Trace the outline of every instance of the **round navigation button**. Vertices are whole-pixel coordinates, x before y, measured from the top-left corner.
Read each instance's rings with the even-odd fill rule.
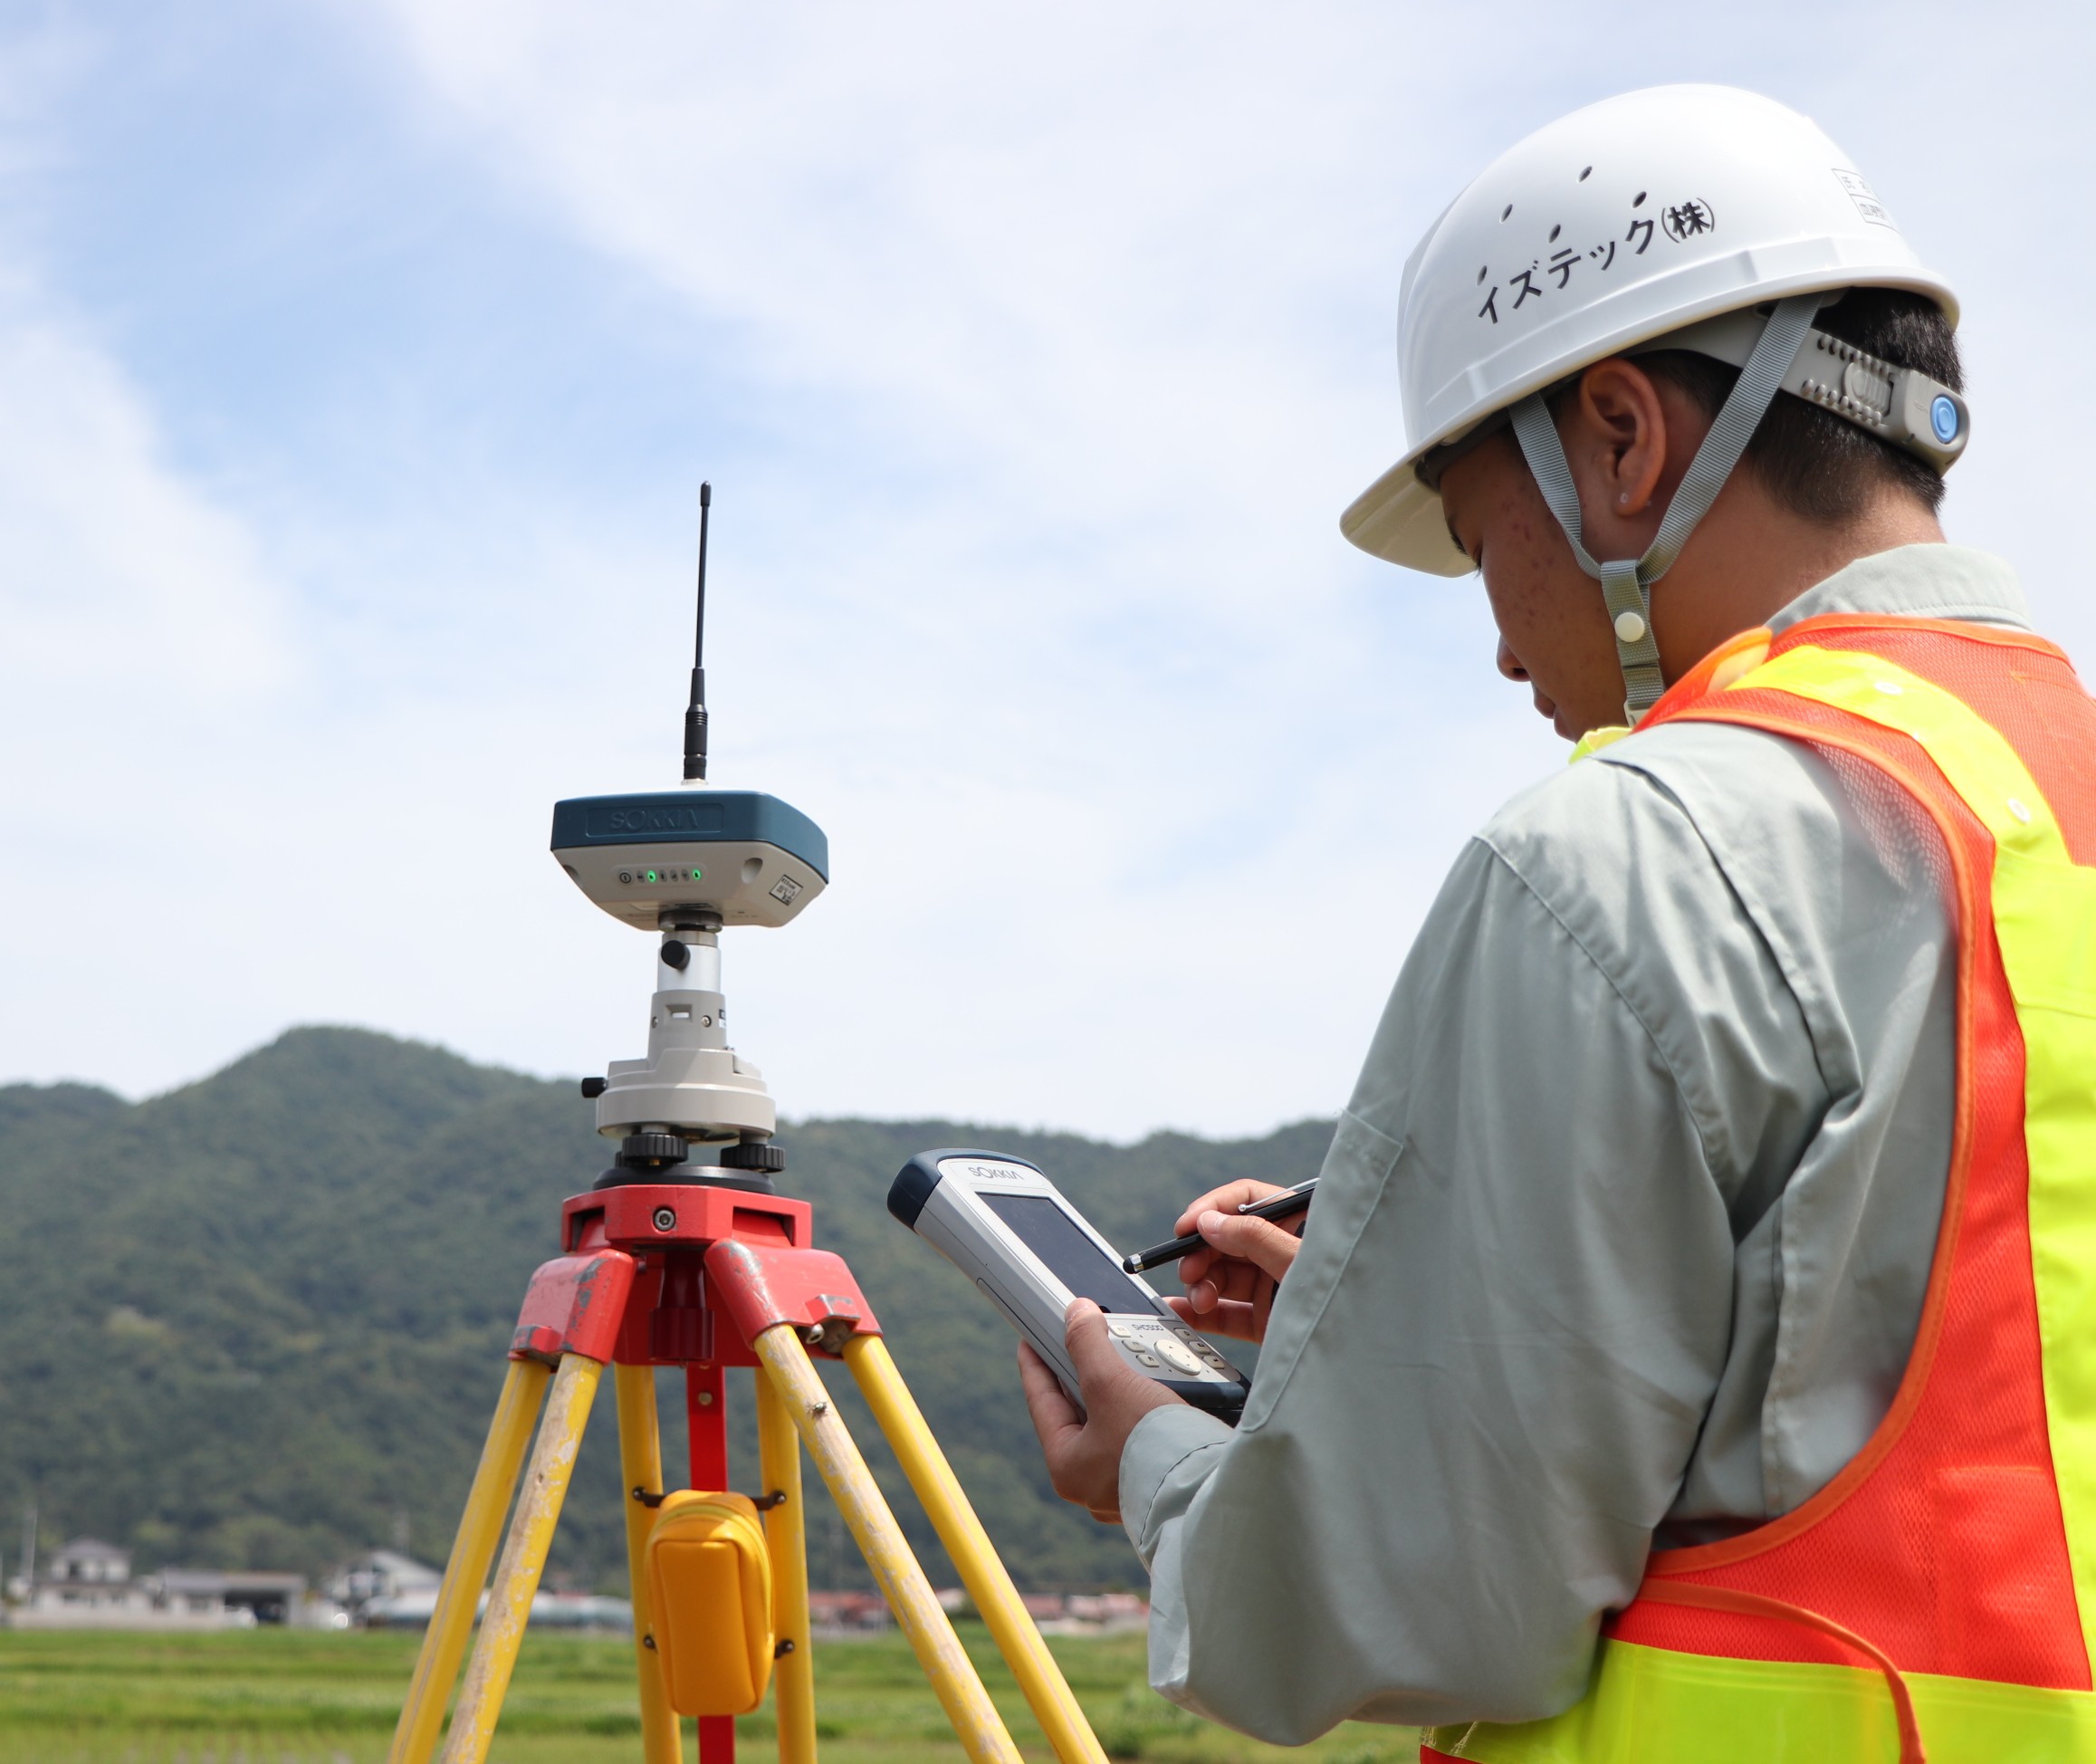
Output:
[[[1191,1348],[1174,1336],[1161,1333],[1152,1345],[1154,1352],[1163,1357],[1167,1364],[1182,1372],[1197,1376],[1204,1370],[1201,1360]]]

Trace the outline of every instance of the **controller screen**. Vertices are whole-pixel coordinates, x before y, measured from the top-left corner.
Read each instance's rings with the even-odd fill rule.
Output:
[[[981,1199],[1010,1227],[1073,1296],[1091,1299],[1108,1313],[1151,1312],[1155,1308],[1148,1296],[1087,1236],[1053,1199],[1038,1195],[981,1193]]]

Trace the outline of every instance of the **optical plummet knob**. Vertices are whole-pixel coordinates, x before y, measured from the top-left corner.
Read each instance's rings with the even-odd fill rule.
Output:
[[[580,1095],[587,1099],[595,1099],[602,1096],[608,1088],[608,1079],[600,1076],[583,1077],[579,1085]]]
[[[1643,638],[1648,629],[1647,620],[1636,611],[1627,609],[1616,616],[1613,621],[1613,628],[1618,640],[1626,645],[1635,644]]]
[[[620,1160],[628,1165],[650,1164],[665,1165],[682,1162],[686,1155],[686,1142],[678,1135],[657,1132],[645,1132],[627,1136],[621,1143]]]
[[[787,1160],[783,1148],[770,1143],[743,1142],[724,1149],[718,1161],[723,1167],[779,1174],[786,1169]]]

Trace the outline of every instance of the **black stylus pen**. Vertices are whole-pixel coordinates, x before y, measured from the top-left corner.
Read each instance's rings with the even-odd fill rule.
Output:
[[[1272,1221],[1287,1218],[1307,1209],[1319,1179],[1314,1178],[1261,1202],[1244,1203],[1236,1210],[1244,1216]],[[1205,1240],[1197,1234],[1178,1238],[1123,1258],[1123,1269],[1131,1273],[1141,1273],[1179,1259],[1198,1249],[1208,1247]]]

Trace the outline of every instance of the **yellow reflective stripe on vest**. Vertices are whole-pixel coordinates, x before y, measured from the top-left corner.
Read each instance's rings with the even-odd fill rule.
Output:
[[[1635,1764],[1857,1764],[1898,1757],[1898,1740],[1890,1701],[1878,1672],[1830,1665],[1709,1657],[1613,1641],[1602,1644],[1597,1681],[1584,1700],[1560,1716],[1531,1723],[1429,1729],[1425,1743],[1450,1757],[1488,1764],[1592,1764],[1598,1759],[1635,1760]],[[2062,1760],[2096,1759],[2096,1694],[1912,1673],[1907,1676],[1931,1764],[2061,1764]]]
[[[1909,736],[1921,745],[2000,848],[2067,865],[2069,858],[2055,820],[2028,771],[2005,738],[1962,701],[1934,684],[1874,655],[1801,646],[1760,665],[1725,690],[1773,689],[1829,705]]]
[[[1996,932],[2025,1046],[2025,1139],[2030,1165],[2028,1209],[2048,1432],[2084,1642],[2096,1660],[2096,871],[2073,865],[2051,809],[2026,767],[2003,735],[1953,694],[1874,655],[1803,646],[1763,664],[1728,689],[1771,688],[1837,708],[1915,739],[1996,842],[1992,893]]]

